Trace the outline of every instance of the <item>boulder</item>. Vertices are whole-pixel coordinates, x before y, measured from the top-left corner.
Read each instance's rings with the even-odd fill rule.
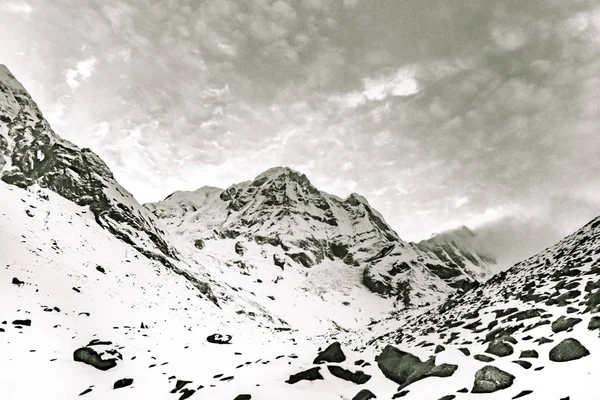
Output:
[[[562,316],[552,323],[551,328],[554,333],[556,333],[568,330],[582,321],[582,319],[578,318],[574,318]]]
[[[194,242],[194,246],[199,250],[201,250],[205,247],[205,243],[203,239],[196,239]]]
[[[376,398],[376,395],[371,392],[371,391],[367,389],[364,389],[360,391],[351,399],[354,400],[370,400]]]
[[[590,353],[577,339],[569,338],[565,339],[553,348],[550,351],[549,357],[551,361],[559,362],[563,362],[575,360],[588,356]]]
[[[321,364],[327,362],[334,362],[338,363],[346,360],[346,357],[344,353],[341,348],[341,344],[339,342],[335,342],[330,344],[326,349],[319,353],[317,357],[314,359],[313,364]]]
[[[286,383],[290,384],[294,384],[302,380],[307,380],[311,381],[316,380],[320,380],[324,379],[319,371],[321,367],[315,367],[290,376]]]
[[[133,383],[133,379],[129,378],[122,378],[124,379],[117,380],[113,385],[113,389],[117,389],[129,386]]]
[[[226,335],[220,334],[211,334],[213,335],[209,335],[206,339],[209,343],[218,344],[230,344],[231,340],[232,340],[232,336],[230,335],[224,334]]]
[[[371,379],[371,375],[366,374],[362,371],[352,372],[341,367],[333,365],[329,365],[328,369],[332,375],[341,379],[352,382],[356,384],[363,384],[367,382]]]
[[[93,349],[89,347],[83,347],[78,349],[74,351],[73,357],[74,361],[81,362],[94,367],[102,371],[106,371],[117,366],[117,359],[115,358],[102,359],[101,355]]]
[[[453,375],[458,367],[455,365],[447,364],[435,365],[435,357],[431,357],[426,361],[422,361],[417,357],[409,353],[398,349],[388,344],[384,349],[375,359],[384,376],[400,385],[398,391],[412,383],[425,378],[434,376],[441,377],[447,377]]]
[[[244,244],[238,241],[238,242],[235,243],[235,252],[239,255],[244,255],[246,248]]]
[[[490,342],[485,352],[499,357],[504,357],[513,354],[514,350],[511,344],[504,338],[501,338]]]
[[[285,257],[284,257],[279,254],[273,254],[273,261],[275,265],[279,267],[283,270],[285,266],[286,262]]]
[[[496,367],[487,365],[476,372],[473,386],[472,393],[490,393],[505,389],[512,386],[515,377],[507,372],[503,371]]]

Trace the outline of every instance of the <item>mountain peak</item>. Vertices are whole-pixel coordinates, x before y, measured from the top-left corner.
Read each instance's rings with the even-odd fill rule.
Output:
[[[11,89],[19,92],[23,92],[28,93],[24,87],[15,77],[11,72],[6,65],[0,63],[0,81],[6,85]]]
[[[257,176],[254,180],[258,180],[266,178],[272,178],[270,179],[276,178],[282,175],[290,176],[293,175],[301,176],[305,176],[305,175],[289,167],[285,166],[276,166],[268,169]]]

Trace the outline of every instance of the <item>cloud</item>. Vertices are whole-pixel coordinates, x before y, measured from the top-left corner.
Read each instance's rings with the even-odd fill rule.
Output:
[[[67,69],[65,73],[66,84],[67,83],[71,89],[75,89],[83,82],[87,80],[91,77],[95,67],[97,60],[94,56],[90,56],[90,57],[82,61],[77,62],[74,68]]]
[[[2,10],[19,14],[25,15],[29,15],[33,10],[33,9],[28,3],[24,2],[18,2],[8,1],[3,3],[0,7]]]
[[[111,3],[92,1],[75,8],[58,1],[3,2],[1,16],[0,56],[30,91],[59,134],[100,153],[127,187],[143,202],[161,198],[177,189],[192,189],[207,184],[224,187],[251,178],[271,166],[283,164],[302,169],[319,188],[343,197],[351,191],[363,193],[405,239],[418,240],[451,225],[470,224],[480,225],[516,215],[522,220],[539,217],[539,226],[562,232],[581,222],[579,218],[561,218],[560,228],[535,209],[548,210],[565,193],[598,205],[600,189],[596,159],[599,152],[600,106],[597,95],[600,90],[600,9],[594,1],[508,0],[502,3],[434,1],[426,7],[416,1],[383,1],[376,6],[368,2],[281,1],[187,0],[149,4],[136,0]],[[582,205],[566,201],[561,209],[574,211]],[[24,14],[31,22],[23,25],[13,12]],[[27,4],[30,9],[10,6]]]

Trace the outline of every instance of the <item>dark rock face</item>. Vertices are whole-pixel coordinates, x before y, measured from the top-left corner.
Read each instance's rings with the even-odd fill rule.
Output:
[[[117,359],[114,358],[104,359],[93,349],[88,347],[83,347],[78,349],[74,352],[73,357],[74,361],[81,362],[94,367],[100,370],[106,371],[117,366]]]
[[[61,138],[54,132],[29,94],[16,80],[8,83],[0,81],[0,95],[15,100],[14,111],[0,110],[0,127],[8,129],[5,134],[0,134],[0,178],[3,182],[23,188],[36,184],[50,190],[80,206],[88,208],[94,215],[96,223],[119,239],[129,244],[149,259],[156,260],[192,282],[200,291],[216,304],[216,299],[207,283],[198,281],[194,276],[176,267],[173,261],[178,259],[178,252],[164,239],[164,232],[157,227],[154,215],[147,209],[138,203],[133,196],[118,183],[104,161],[89,149],[78,147],[72,143]],[[11,170],[5,169],[5,159],[10,159]],[[7,141],[4,135],[12,140]]]
[[[472,393],[490,393],[505,389],[512,386],[515,377],[512,375],[493,366],[486,366],[476,372]]]
[[[319,353],[317,357],[314,359],[313,364],[321,364],[327,362],[334,362],[338,363],[346,360],[346,357],[344,353],[341,348],[341,344],[339,342],[335,342],[330,344],[326,349]]]
[[[307,380],[311,381],[316,380],[320,380],[324,379],[319,371],[321,367],[315,367],[296,374],[291,375],[289,379],[285,382],[289,384],[294,384],[302,380]]]
[[[400,350],[392,346],[388,345],[384,349],[381,354],[376,357],[375,360],[383,374],[389,379],[399,384],[401,389],[412,383],[425,378],[434,376],[441,377],[447,377],[453,375],[458,367],[455,365],[447,364],[435,365],[435,356],[424,362],[417,357],[409,353]]]
[[[569,338],[565,339],[553,348],[552,348],[550,352],[549,357],[551,361],[559,362],[563,362],[575,360],[588,356],[590,353],[577,339]]]
[[[206,339],[209,343],[218,344],[230,344],[232,337],[231,335],[213,334],[209,335]]]
[[[376,398],[377,396],[367,389],[364,389],[360,391],[351,399],[354,400],[370,400]]]
[[[133,379],[128,378],[124,378],[115,382],[113,386],[113,389],[117,389],[129,386],[133,383]]]
[[[358,384],[363,384],[367,382],[371,379],[371,375],[366,374],[362,371],[352,372],[343,368],[339,367],[340,366],[328,365],[328,369],[332,375],[344,380],[352,382]]]

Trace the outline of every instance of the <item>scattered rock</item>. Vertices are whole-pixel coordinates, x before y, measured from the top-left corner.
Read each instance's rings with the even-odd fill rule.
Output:
[[[522,360],[513,360],[512,362],[519,365],[525,369],[529,369],[533,366],[532,365],[530,362]]]
[[[234,400],[251,400],[251,395],[249,394],[240,394],[235,397]]]
[[[30,319],[26,319],[20,320],[22,319],[17,319],[12,322],[13,325],[26,326],[31,326],[31,321]]]
[[[82,396],[86,394],[91,392],[92,390],[92,388],[89,388],[85,390],[78,395],[78,396]]]
[[[459,348],[458,350],[462,352],[465,356],[470,356],[471,353],[470,352],[468,348]]]
[[[600,317],[596,316],[590,319],[590,321],[588,325],[588,329],[591,330],[595,330],[600,329]]]
[[[556,333],[568,330],[582,321],[582,319],[578,318],[574,318],[562,316],[552,323],[551,328],[554,333]]]
[[[454,395],[447,395],[442,397],[438,400],[452,400],[456,398],[456,396]]]
[[[485,351],[487,353],[492,354],[499,357],[504,357],[513,354],[514,350],[509,342],[503,338],[499,339],[495,340],[490,343]]]
[[[445,347],[441,345],[437,345],[434,351],[435,354],[437,354],[445,350]]]
[[[129,378],[125,378],[118,380],[114,383],[113,388],[113,389],[117,389],[129,386],[133,383],[133,379]]]
[[[198,250],[202,250],[205,246],[205,244],[204,240],[200,239],[198,239],[194,241],[194,245]]]
[[[102,359],[100,355],[93,349],[88,347],[83,347],[76,350],[73,355],[74,361],[81,362],[92,366],[102,371],[106,371],[117,366],[117,359],[113,358],[107,359]]]
[[[244,255],[246,248],[243,243],[242,243],[238,241],[238,242],[235,243],[235,252],[239,255]]]
[[[569,338],[564,340],[550,350],[549,356],[551,361],[559,362],[563,362],[575,360],[582,358],[589,355],[590,353],[577,339]]]
[[[496,391],[505,389],[512,386],[515,377],[507,372],[503,371],[496,367],[487,365],[476,372],[473,386],[472,393],[491,393]]]
[[[538,352],[535,350],[523,350],[521,353],[519,358],[538,358]]]
[[[338,366],[333,365],[329,365],[328,369],[332,375],[345,380],[350,381],[357,384],[363,384],[367,382],[371,379],[371,375],[366,374],[362,371],[352,372]]]
[[[314,359],[313,364],[321,364],[327,362],[342,362],[346,360],[346,357],[344,353],[341,348],[341,344],[339,342],[335,342],[330,344],[326,349],[319,353],[317,357]]]
[[[528,395],[534,392],[531,390],[525,390],[523,391],[522,391],[518,394],[515,396],[511,398],[513,399],[517,399]]]
[[[447,364],[435,365],[435,357],[430,358],[424,362],[417,357],[409,353],[400,350],[388,344],[384,349],[375,359],[384,376],[400,385],[399,389],[402,389],[412,383],[425,378],[434,376],[441,377],[447,377],[453,375],[458,367],[455,365]]]
[[[190,398],[196,391],[197,390],[183,388],[181,391],[181,395],[179,398],[179,400],[184,400]]]
[[[101,266],[97,265],[99,266],[96,266],[96,270],[104,274],[106,273],[105,269]]]
[[[477,354],[474,356],[474,360],[475,359],[482,362],[489,362],[494,361],[494,358],[486,355],[481,354]]]
[[[19,286],[19,287],[23,285],[24,283],[24,282],[15,277],[13,277],[12,280],[12,284]]]
[[[321,367],[315,367],[290,376],[286,383],[290,384],[294,384],[302,380],[307,380],[311,381],[316,380],[320,380],[324,379],[319,371]]]
[[[353,400],[370,400],[376,398],[376,395],[371,392],[371,391],[367,389],[363,389],[357,393],[352,399]]]
[[[211,334],[213,335],[209,335],[206,339],[209,343],[218,344],[230,344],[231,340],[232,340],[232,336],[230,335],[224,334],[226,335],[220,334]]]
[[[279,254],[273,254],[273,261],[275,265],[279,267],[283,270],[285,266],[286,262],[285,258]],[[277,283],[276,281],[275,283]]]

